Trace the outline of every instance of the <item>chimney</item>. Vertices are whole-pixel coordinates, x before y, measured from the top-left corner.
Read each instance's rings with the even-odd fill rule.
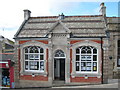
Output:
[[[28,20],[31,15],[31,11],[26,9],[25,11],[24,9],[24,20]]]
[[[105,7],[104,3],[103,1],[100,5],[100,15],[106,16],[106,5]]]

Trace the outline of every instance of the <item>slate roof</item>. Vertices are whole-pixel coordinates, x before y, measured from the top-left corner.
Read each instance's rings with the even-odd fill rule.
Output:
[[[14,53],[9,53],[11,54],[0,54],[0,60],[14,60]]]
[[[107,26],[109,31],[114,31],[112,32],[116,31],[120,32],[120,17],[107,17]]]
[[[87,16],[64,16],[66,17],[62,20],[61,21],[64,25],[66,27],[72,32],[73,36],[84,37],[89,37],[93,36],[92,37],[96,36],[97,38],[97,36],[102,37],[106,36],[105,29],[105,24],[104,19],[102,15],[91,15]],[[46,16],[42,17],[30,17],[26,22],[25,20],[16,34],[15,37],[16,38],[23,37],[21,38],[28,37],[45,37],[49,29],[53,26],[54,26],[55,23],[58,22],[58,16]]]

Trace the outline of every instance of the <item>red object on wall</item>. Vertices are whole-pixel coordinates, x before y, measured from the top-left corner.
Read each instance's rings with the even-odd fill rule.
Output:
[[[13,88],[14,88],[14,84],[13,86],[14,80],[14,67],[11,67],[9,71],[10,71],[10,87]]]
[[[48,44],[48,41],[46,40],[34,40],[45,44]],[[19,44],[23,44],[27,42],[30,42],[32,40],[25,40],[23,41],[19,41]]]
[[[97,43],[103,43],[103,41],[99,40],[90,40]]]
[[[19,41],[19,44],[22,44],[30,41],[32,40],[26,40],[22,41]]]
[[[48,44],[48,41],[46,40],[36,40],[36,41],[46,44]]]
[[[72,44],[83,41],[84,40],[72,40],[71,39],[70,44]]]

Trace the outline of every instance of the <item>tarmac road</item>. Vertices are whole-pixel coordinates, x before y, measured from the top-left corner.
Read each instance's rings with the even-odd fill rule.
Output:
[[[105,90],[103,89],[107,90],[120,90],[120,88],[118,89],[118,83],[113,83],[111,84],[104,84],[96,85],[92,85],[78,86],[62,86],[58,87],[44,88],[29,88],[15,89],[0,89],[3,90]]]

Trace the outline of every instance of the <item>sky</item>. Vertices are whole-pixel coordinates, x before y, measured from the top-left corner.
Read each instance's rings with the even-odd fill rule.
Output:
[[[120,6],[120,5],[118,5],[119,0],[89,0],[89,3],[88,0],[0,0],[0,35],[3,35],[4,37],[14,41],[13,37],[18,30],[20,26],[24,19],[24,14],[23,10],[26,9],[30,10],[31,11],[31,15],[32,17],[45,16],[57,16],[62,13],[64,13],[65,16],[80,15],[99,15],[100,5],[101,2],[104,2],[106,7],[107,7],[106,10],[107,16],[110,17],[116,16],[116,17],[120,16],[118,14],[118,6]]]

